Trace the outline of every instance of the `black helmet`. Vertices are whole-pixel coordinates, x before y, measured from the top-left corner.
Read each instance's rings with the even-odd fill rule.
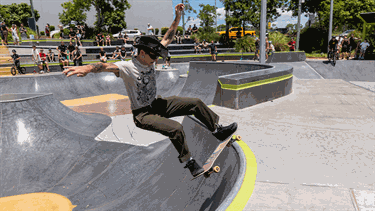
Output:
[[[16,53],[16,50],[14,49],[11,51],[14,53]]]

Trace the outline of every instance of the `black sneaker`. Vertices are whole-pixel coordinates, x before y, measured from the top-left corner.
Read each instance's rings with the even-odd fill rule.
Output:
[[[237,123],[235,122],[229,125],[224,127],[225,126],[219,125],[217,123],[217,131],[212,133],[215,137],[221,141],[223,141],[232,135],[237,129]]]
[[[184,168],[188,168],[189,169],[191,173],[194,177],[202,173],[205,170],[193,159],[189,161],[188,162]]]

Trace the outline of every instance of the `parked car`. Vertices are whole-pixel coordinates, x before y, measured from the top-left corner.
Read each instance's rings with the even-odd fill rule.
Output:
[[[341,36],[348,36],[350,32],[351,32],[355,30],[346,30],[348,31],[344,31],[344,32],[339,35]]]
[[[121,34],[125,35],[124,34],[126,33],[129,38],[129,41],[134,41],[135,38],[136,40],[136,38],[141,36],[143,34],[138,30],[127,30],[123,29],[121,32]],[[114,38],[118,38],[119,34],[119,33],[113,35]]]

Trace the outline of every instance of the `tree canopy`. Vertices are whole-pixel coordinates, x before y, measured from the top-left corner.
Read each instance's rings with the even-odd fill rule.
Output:
[[[85,12],[85,8],[87,8],[87,5],[81,5],[85,3],[85,2],[78,0],[74,0],[71,2],[72,1],[65,2],[62,4],[61,5],[63,8],[63,12],[58,14],[60,21],[63,25],[68,25],[72,22],[70,21],[76,21],[80,23],[82,23],[86,21],[87,17],[87,13]]]
[[[200,4],[201,10],[200,10],[198,15],[197,16],[201,21],[200,20],[200,24],[204,31],[213,31],[213,27],[215,23],[216,11],[217,7],[209,5],[210,4]]]
[[[28,18],[32,17],[31,8],[30,4],[22,3],[19,4],[13,3],[9,5],[0,5],[0,14],[1,18],[0,19],[4,20],[7,25],[10,26],[11,24],[15,24],[19,26],[22,22],[26,28],[27,26],[28,28]],[[40,17],[40,15],[38,11],[34,9],[34,12],[36,21],[38,21]]]

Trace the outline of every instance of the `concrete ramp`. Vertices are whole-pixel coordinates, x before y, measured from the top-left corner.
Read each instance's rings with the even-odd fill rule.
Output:
[[[88,115],[70,112],[61,105],[52,112],[47,112],[48,108],[59,104],[51,95],[2,95],[0,103],[1,115],[0,158],[1,162],[0,175],[0,197],[13,196],[23,194],[41,192],[54,193],[64,196],[69,199],[72,204],[78,206],[73,210],[119,210],[123,211],[168,210],[216,210],[229,194],[239,175],[239,156],[234,148],[226,148],[216,163],[222,168],[220,174],[214,174],[209,179],[201,178],[191,181],[192,176],[177,159],[178,155],[169,139],[158,137],[158,142],[145,146],[136,146],[124,143],[105,140],[98,141],[93,137],[110,125],[109,117],[101,115]],[[206,160],[208,156],[215,148],[217,141],[209,132],[191,118],[185,117],[182,122],[189,147],[195,159],[201,161]],[[88,128],[92,133],[84,133]]]

